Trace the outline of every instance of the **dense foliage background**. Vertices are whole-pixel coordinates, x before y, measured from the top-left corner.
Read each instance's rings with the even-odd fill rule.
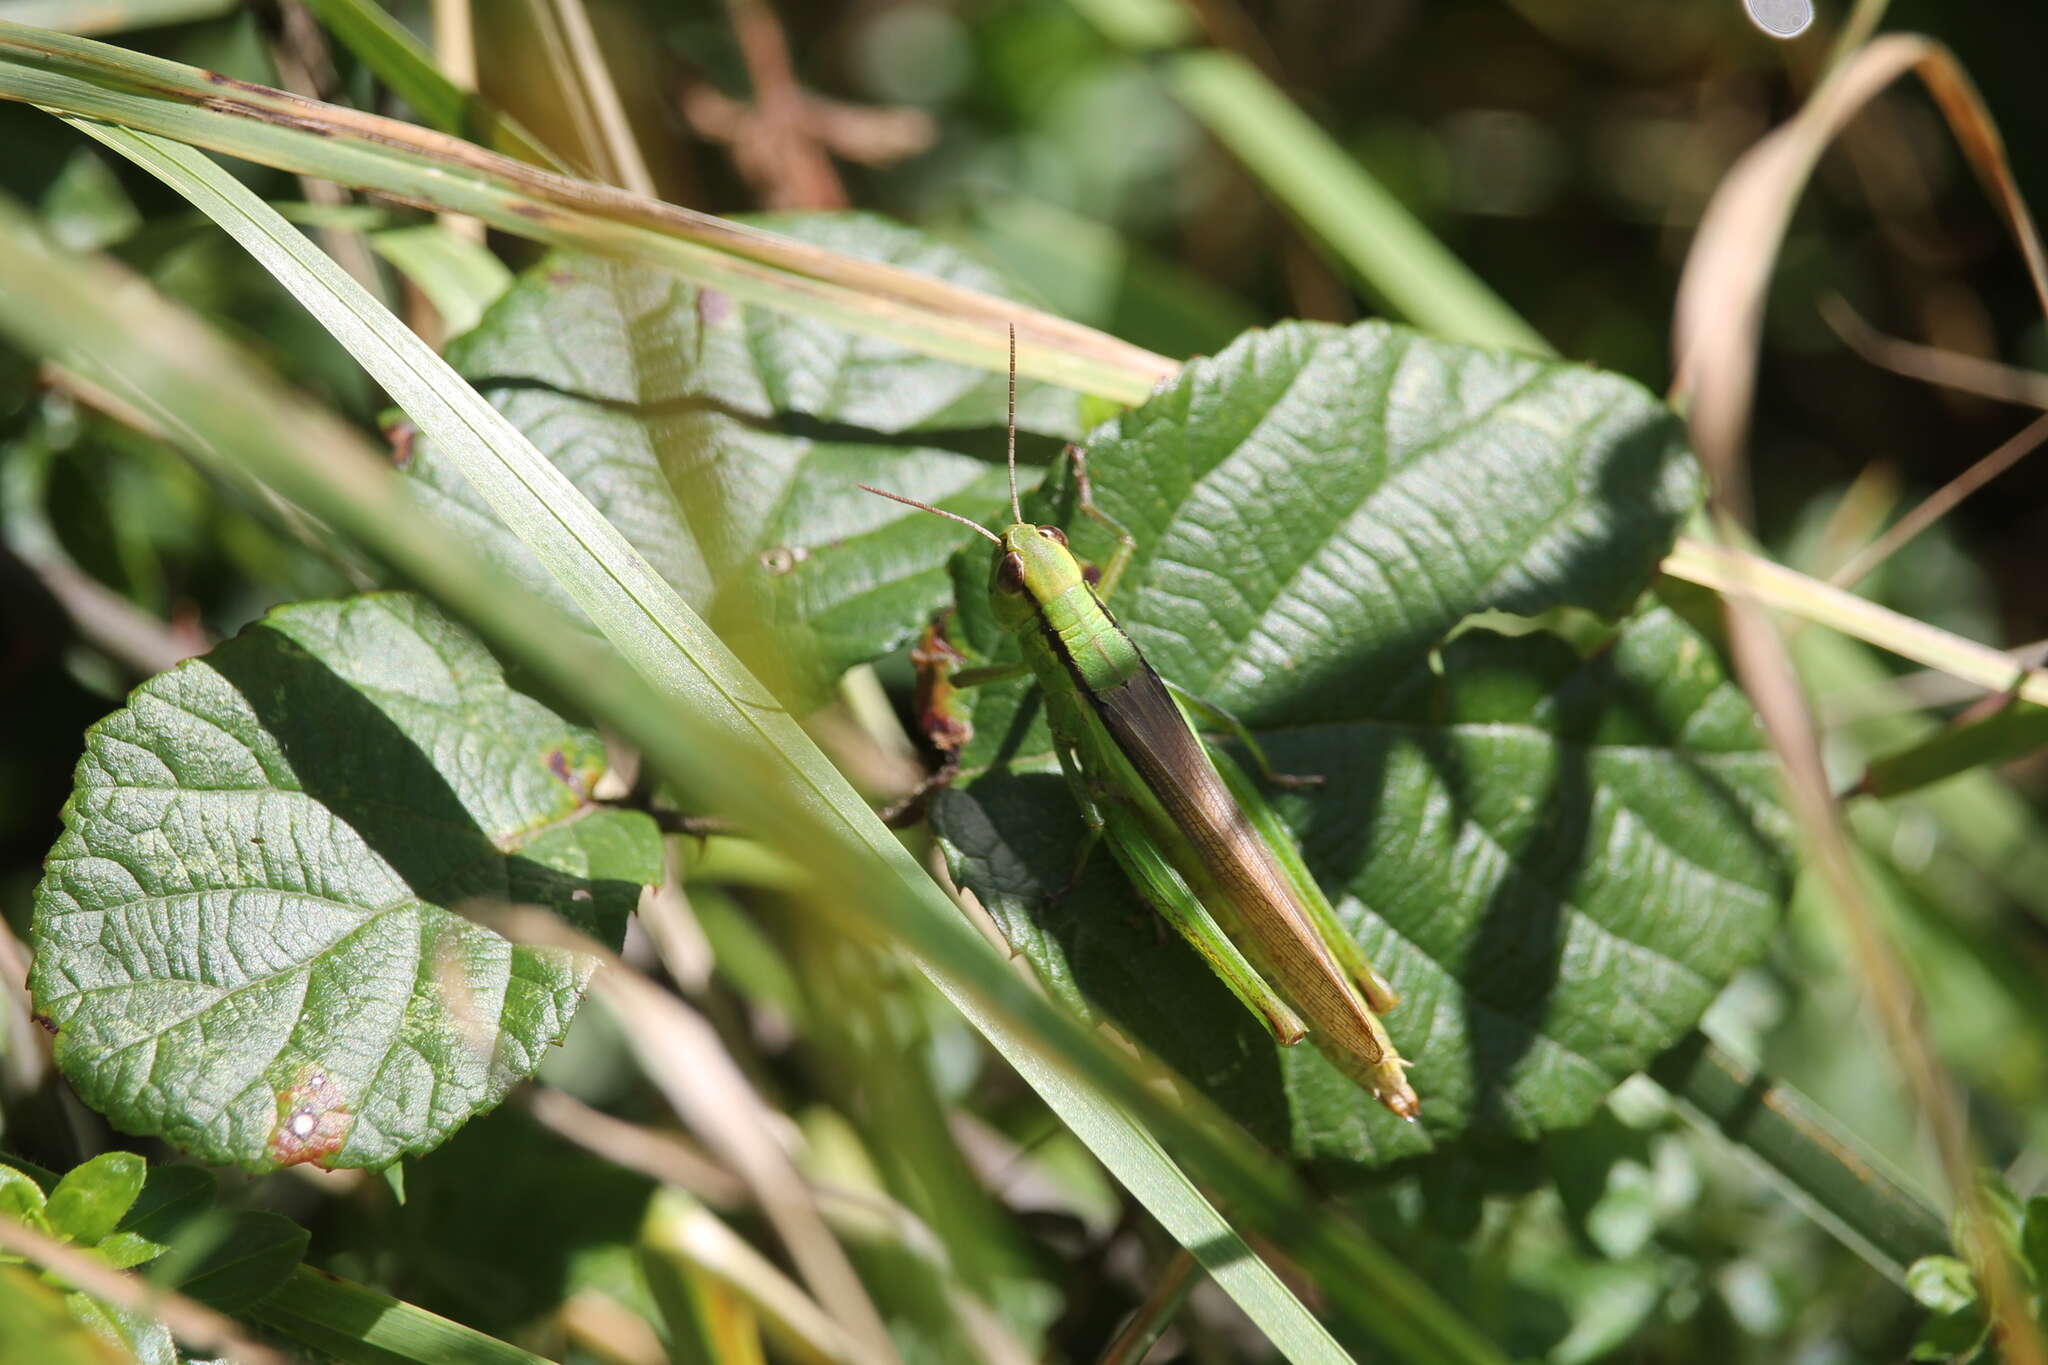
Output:
[[[1246,329],[1294,319],[1346,324],[1381,313],[1380,295],[1218,143],[1107,0],[590,4],[588,12],[654,194],[714,214],[858,209],[912,226],[775,216],[760,222],[1019,297],[1173,359],[1223,352]],[[1243,54],[1565,357],[1667,391],[1673,298],[1701,213],[1729,167],[1812,90],[1844,14],[1833,4],[1794,42],[1766,37],[1728,0],[1188,0],[1208,44]],[[835,1222],[906,1359],[1028,1358],[1090,1361],[1185,1272],[1163,1232],[951,1008],[891,954],[812,915],[780,865],[726,852],[690,873],[691,944],[625,939],[627,957],[682,989],[821,1182],[915,1211],[916,1236],[866,1207]],[[1911,1293],[1823,1207],[1829,1197],[1685,1113],[1657,1083],[1600,1076],[1568,1127],[1517,1115],[1416,1149],[1302,1138],[1312,1104],[1247,1118],[1261,1142],[1311,1156],[1310,1187],[1379,1238],[1508,1359],[1840,1362],[1901,1359],[1941,1302],[1957,1309],[1926,1351],[1976,1345],[1969,1287],[1936,1263]],[[0,347],[0,909],[21,941],[91,725],[171,662],[238,634],[272,607],[405,583],[248,483],[192,463],[155,423],[25,352]],[[2027,425],[2026,408],[1900,377],[1857,354],[1862,328],[1959,354],[2048,370],[2048,337],[2020,255],[1930,100],[1908,84],[1881,97],[1825,159],[1775,262],[1750,446],[1756,539],[1773,558],[1823,579],[1894,519]],[[589,1007],[527,1093],[384,1177],[362,1171],[222,1174],[222,1204],[295,1219],[311,1263],[558,1360],[758,1359],[748,1331],[681,1333],[729,1308],[746,1273],[650,1254],[649,1174],[569,1099],[645,1124],[670,1121],[627,1042],[636,1015]],[[2020,738],[1946,784],[1846,807],[1884,932],[1910,962],[1924,1032],[1952,1072],[2002,1217],[2041,1188],[2048,1103],[2048,895],[2038,768]],[[646,440],[701,413],[629,385],[602,360],[718,322],[723,302],[499,232],[486,240],[503,274],[409,236],[435,220],[403,204],[223,161],[391,301],[550,456]],[[466,516],[463,481],[324,328],[186,200],[74,129],[11,99],[0,105],[0,187],[67,249],[110,252],[377,441],[516,581],[545,583]],[[1704,1031],[1810,1098],[1933,1210],[1951,1207],[1944,1175],[1865,1001],[1870,982],[1821,887],[1803,878],[1781,921],[1746,923]],[[1000,382],[927,364],[812,395],[788,379],[816,331],[763,328],[766,341],[703,368],[782,415],[823,477],[940,477],[921,449],[950,444],[976,465],[974,496],[999,499]],[[707,589],[692,602],[789,696],[836,706],[823,734],[913,708],[907,637],[947,580],[946,543],[912,522],[891,554],[922,560],[853,604]],[[1923,622],[2005,648],[2048,637],[2048,470],[2025,460],[1886,561],[1857,591]],[[96,16],[92,33],[128,48],[369,110],[405,114],[345,38],[296,3]],[[1845,637],[1807,626],[1791,638],[1838,788],[1982,696]],[[2032,200],[2048,195],[2048,116],[2036,90],[2048,9],[1897,0],[1883,22],[1945,42],[1976,81]],[[599,180],[607,165],[554,5],[497,4],[472,10],[480,92]],[[35,1066],[0,1086],[0,1149],[49,1175],[111,1149],[172,1159],[165,1144],[120,1136]],[[536,886],[571,863],[600,893],[528,893],[597,932],[660,861],[638,829],[536,854]],[[761,560],[838,510],[797,507],[672,543],[625,529],[673,582]],[[221,666],[297,688],[291,642],[367,628],[442,637],[398,606],[284,618],[243,639]],[[1148,1360],[1265,1360],[1275,1349],[1213,1286],[1199,1286]],[[604,761],[576,706],[520,671],[475,681],[593,775]],[[1033,466],[1109,412],[1027,382],[1022,426]],[[695,1194],[773,1258],[777,1232],[711,1163]],[[847,745],[878,802],[904,793],[906,756]],[[1642,629],[1715,631],[1713,604],[1678,590]],[[65,3],[0,3],[0,18],[64,28]],[[1111,441],[1107,469],[1144,466],[1135,427]],[[868,444],[843,468],[816,453],[858,426]],[[217,1161],[244,1160],[231,1134],[178,1144]],[[44,1047],[9,1015],[0,1057]],[[1683,496],[1642,513],[1668,544]],[[885,642],[890,651],[854,690],[835,681]],[[624,525],[642,505],[615,486],[605,510]],[[2048,1271],[2048,1215],[2023,1246]],[[406,3],[392,13],[427,36],[436,16]],[[1538,608],[1604,605],[1560,588]],[[0,1344],[43,1360],[31,1327]],[[1015,799],[978,784],[958,800]]]

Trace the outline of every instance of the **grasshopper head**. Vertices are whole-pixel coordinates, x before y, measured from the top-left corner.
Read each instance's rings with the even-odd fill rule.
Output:
[[[1057,527],[1018,522],[1006,528],[995,549],[990,590],[994,612],[1004,627],[1012,629],[1036,616],[1037,606],[1087,582],[1082,568],[1069,549],[1066,535]]]

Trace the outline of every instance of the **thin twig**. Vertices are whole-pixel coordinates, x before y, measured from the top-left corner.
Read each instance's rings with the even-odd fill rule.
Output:
[[[728,10],[754,96],[754,116],[744,135],[733,138],[736,165],[758,183],[764,202],[771,208],[825,210],[844,209],[849,203],[843,185],[813,131],[809,107],[795,73],[784,30],[767,0],[728,0]]]
[[[52,599],[64,610],[81,640],[138,678],[149,678],[207,650],[208,642],[202,633],[182,631],[135,605],[73,564],[22,555],[23,561]]]

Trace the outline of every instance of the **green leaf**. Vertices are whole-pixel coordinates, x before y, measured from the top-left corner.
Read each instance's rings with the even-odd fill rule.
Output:
[[[83,1246],[92,1246],[113,1232],[135,1201],[144,1184],[147,1163],[141,1156],[125,1152],[108,1152],[88,1160],[66,1173],[49,1196],[46,1214],[57,1235]]]
[[[440,131],[474,139],[502,153],[545,166],[560,168],[554,156],[523,127],[472,91],[465,91],[443,74],[424,44],[373,0],[309,0],[308,7],[336,39],[412,107],[423,121]]]
[[[983,518],[1005,504],[1005,379],[806,320],[745,306],[665,272],[560,253],[541,261],[449,351],[449,360],[551,459],[688,601],[757,665],[800,633],[806,658],[782,659],[780,673],[814,692],[842,671],[897,647],[946,599],[948,541],[855,485],[865,482]],[[865,214],[767,219],[781,233],[984,290],[1008,291],[995,274],[917,232]],[[456,464],[422,440],[407,471],[429,491],[428,505],[535,591],[573,605],[525,547],[493,517]],[[1070,392],[1027,381],[1018,392],[1023,432],[1068,439],[1080,433],[1078,399]],[[1027,440],[1027,453],[1044,459],[1056,446]]]
[[[0,1265],[0,1362],[11,1365],[132,1365],[133,1357],[76,1320],[67,1305],[66,1298],[25,1267]]]
[[[144,1313],[107,1304],[80,1291],[65,1295],[66,1307],[74,1320],[102,1339],[120,1345],[137,1365],[180,1365],[176,1345],[165,1325]]]
[[[1915,1262],[1907,1271],[1907,1290],[1932,1315],[1917,1334],[1910,1358],[1917,1360],[1948,1360],[1973,1356],[1986,1338],[1988,1326],[1969,1267],[1955,1256],[1929,1255]]]
[[[122,1230],[131,1231],[158,1243],[172,1243],[185,1227],[214,1210],[219,1184],[213,1173],[202,1167],[183,1163],[151,1167],[141,1192],[120,1225]]]
[[[114,1232],[90,1247],[90,1255],[117,1269],[127,1269],[153,1261],[164,1254],[166,1247],[132,1232]]]
[[[439,315],[447,335],[460,334],[474,326],[486,308],[512,284],[512,274],[484,244],[458,236],[443,225],[436,223],[393,228],[369,234],[367,239],[374,250],[421,290]]]
[[[460,1362],[464,1365],[548,1365],[542,1358],[460,1324],[329,1273],[302,1265],[272,1294],[251,1309],[248,1316],[289,1337],[341,1361],[388,1365],[395,1361]]]
[[[2018,760],[2048,745],[2048,708],[2017,701],[1984,718],[1937,731],[1926,739],[1872,760],[1859,789],[1881,799],[1903,795],[1974,769]]]
[[[2035,1195],[2027,1200],[2020,1241],[2022,1263],[2037,1289],[2048,1286],[2048,1195]]]
[[[0,1164],[0,1217],[11,1218],[43,1232],[53,1231],[46,1213],[46,1197],[40,1185],[26,1173],[6,1164]]]
[[[283,1215],[263,1210],[243,1210],[236,1215],[230,1229],[197,1264],[178,1277],[179,1291],[228,1313],[241,1313],[279,1288],[302,1262],[309,1240],[309,1232]]]
[[[595,807],[588,792],[605,765],[601,740],[515,690],[482,647],[418,598],[387,594],[279,609],[229,643],[153,679],[89,732],[62,834],[36,896],[34,995],[56,1029],[56,1061],[87,1102],[128,1131],[162,1137],[204,1159],[259,1169],[300,1162],[373,1167],[430,1148],[533,1071],[570,1022],[592,964],[562,950],[511,945],[456,911],[467,900],[537,902],[614,945],[642,884],[658,874],[658,836],[645,816]]]
[[[1025,684],[966,693],[975,730],[960,783],[935,803],[933,820],[967,883],[1058,994],[1116,1020],[1272,1142],[1305,1157],[1375,1164],[1471,1133],[1522,1138],[1584,1122],[1609,1088],[1684,1035],[1730,975],[1762,950],[1785,893],[1772,769],[1748,708],[1703,638],[1653,602],[1588,658],[1554,635],[1456,628],[1481,610],[1536,616],[1563,606],[1626,617],[1701,489],[1670,414],[1631,382],[1579,368],[1429,340],[1371,323],[1345,331],[1298,324],[1248,336],[1095,437],[1089,463],[1099,503],[1137,536],[1140,550],[1112,605],[1161,673],[1244,717],[1280,771],[1323,775],[1324,785],[1275,799],[1343,919],[1407,1000],[1388,1022],[1423,1100],[1423,1124],[1405,1126],[1372,1104],[1308,1047],[1279,1051],[1179,941],[1167,942],[1107,857],[1062,896],[1082,830]],[[1030,513],[1065,525],[1083,557],[1104,558],[1109,535],[1058,501],[1065,479]],[[961,558],[963,633],[985,630],[986,552],[974,545]]]

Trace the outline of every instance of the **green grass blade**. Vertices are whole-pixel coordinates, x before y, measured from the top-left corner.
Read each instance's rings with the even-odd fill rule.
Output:
[[[101,34],[156,27],[218,17],[237,8],[235,0],[123,0],[119,3],[107,3],[103,0],[10,0],[4,11],[9,21],[77,34]]]
[[[1446,337],[1546,354],[1550,345],[1428,231],[1413,214],[1340,148],[1249,62],[1232,53],[1198,49],[1173,56],[1165,69],[1175,94],[1305,226],[1337,254],[1367,290],[1399,316]]]
[[[460,88],[441,72],[428,48],[373,0],[307,0],[308,6],[324,27],[395,93],[406,101],[430,127],[460,137],[465,137],[526,162],[555,169],[565,169],[559,158],[516,120],[473,93]]]
[[[1411,212],[1278,89],[1255,65],[1233,52],[1183,46],[1194,33],[1186,11],[1171,0],[1069,0],[1071,4],[1117,45],[1133,52],[1164,52],[1163,71],[1176,96],[1285,208],[1337,255],[1364,289],[1400,317],[1446,337],[1546,354],[1551,348],[1497,293],[1450,252]]]
[[[372,365],[423,428],[472,459],[477,476],[639,671],[635,674],[593,659],[588,637],[495,579],[402,501],[357,442],[296,405],[208,342],[143,340],[155,332],[136,301],[107,312],[108,285],[79,285],[49,256],[14,250],[4,301],[9,326],[45,350],[101,356],[156,400],[153,404],[444,597],[457,612],[643,746],[652,761],[752,827],[781,831],[816,870],[820,884],[847,888],[838,905],[857,905],[913,951],[923,969],[1101,1159],[1192,1251],[1292,1360],[1344,1360],[1328,1334],[1257,1258],[1127,1110],[1168,1136],[1253,1225],[1292,1249],[1356,1320],[1420,1361],[1496,1361],[1500,1357],[1390,1255],[1309,1208],[1299,1186],[1218,1126],[1158,1100],[1072,1021],[1017,981],[960,920],[953,906],[802,733],[606,522],[512,429],[499,441],[500,417],[386,314],[381,324],[351,281],[217,167],[186,148],[103,129],[230,225]],[[650,692],[639,677],[651,677],[679,707]],[[330,440],[353,454],[314,454]]]
[[[1858,790],[1883,799],[1903,795],[1971,770],[2016,761],[2048,745],[2048,708],[2023,702],[2015,702],[1981,719],[1961,722],[1909,747],[1882,755],[1870,762]]]
[[[85,40],[0,22],[0,98],[23,100],[61,113],[119,124],[283,169],[378,192],[438,210],[469,214],[509,232],[554,244],[631,259],[668,269],[747,302],[814,317],[933,355],[999,372],[1008,366],[1010,326],[1016,327],[1018,372],[1127,403],[1139,402],[1178,368],[1174,362],[1072,322],[902,269],[870,262],[609,187],[544,171],[442,134]]]
[[[1949,1241],[1942,1218],[1889,1171],[1883,1163],[1795,1090],[1745,1067],[1699,1032],[1652,1065],[1649,1075],[1689,1106],[1705,1123],[1752,1152],[1780,1178],[1778,1182],[1822,1224],[1894,1280],[1903,1283],[1905,1270],[1918,1257],[1946,1250]]]
[[[393,1365],[393,1361],[413,1361],[428,1365],[459,1361],[464,1365],[548,1365],[544,1358],[408,1303],[302,1264],[283,1285],[247,1313],[248,1317],[341,1361],[375,1365]]]

